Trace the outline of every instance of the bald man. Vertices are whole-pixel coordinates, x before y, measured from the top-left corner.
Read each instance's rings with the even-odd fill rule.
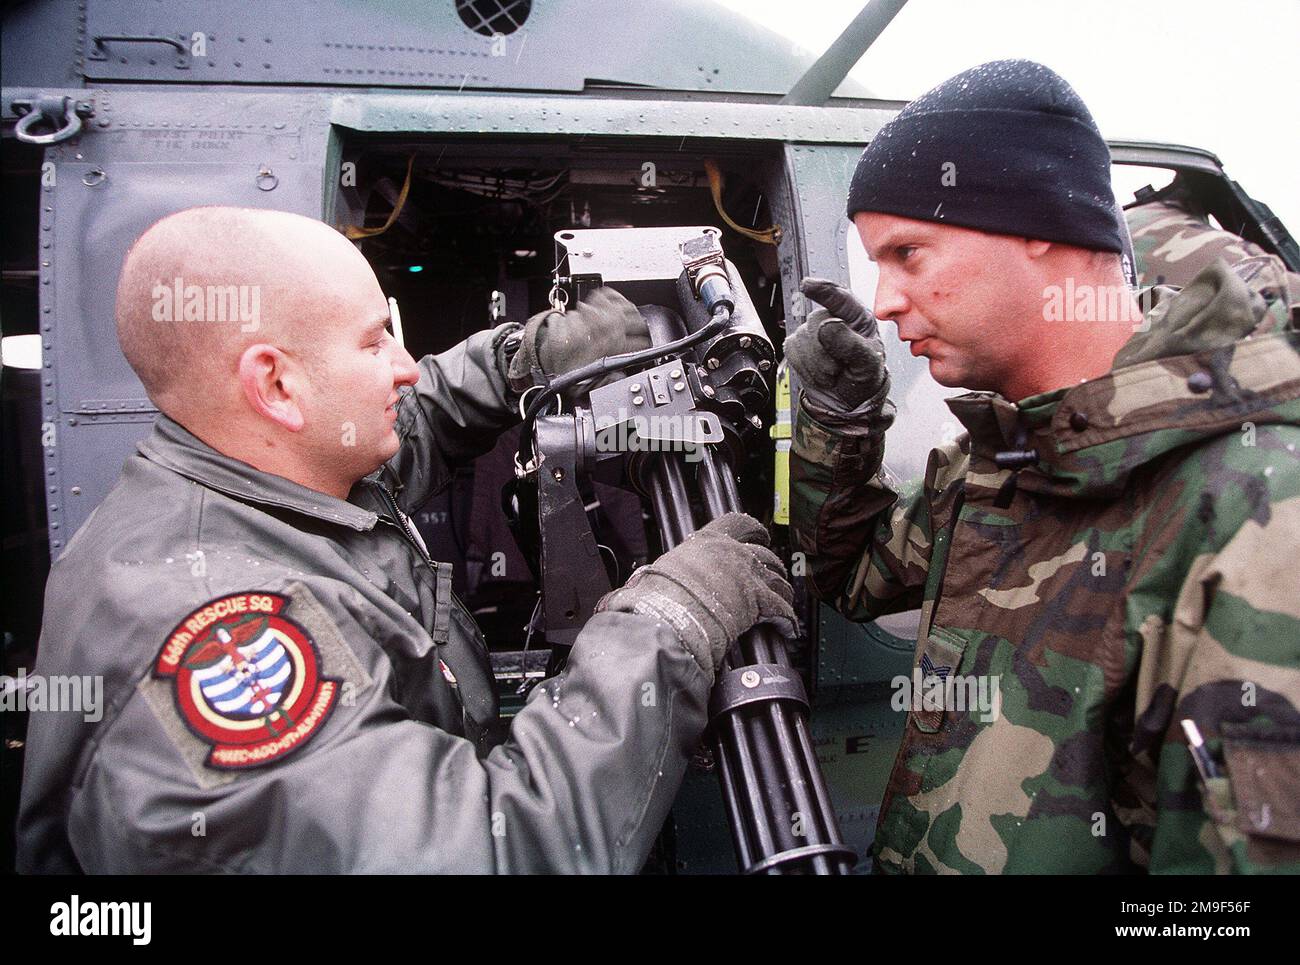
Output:
[[[51,569],[37,674],[100,676],[105,700],[101,715],[32,714],[18,830],[19,870],[45,872],[637,871],[645,860],[704,728],[707,692],[726,642],[762,619],[792,620],[789,586],[757,523],[737,514],[712,524],[607,598],[575,642],[565,673],[538,686],[499,747],[484,739],[498,709],[483,635],[450,588],[450,566],[431,560],[407,517],[517,418],[514,387],[647,342],[644,323],[631,305],[611,292],[569,311],[478,332],[459,346],[416,363],[389,332],[389,306],[369,265],[352,244],[322,223],[288,213],[213,207],[182,211],[157,222],[130,248],[118,287],[117,324],[122,349],[161,414],[114,487]]]

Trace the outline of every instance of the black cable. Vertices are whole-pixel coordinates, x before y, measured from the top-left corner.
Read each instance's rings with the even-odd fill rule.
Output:
[[[517,463],[521,468],[530,462],[527,453],[532,441],[534,421],[542,409],[565,390],[581,382],[625,368],[675,353],[705,341],[722,332],[730,322],[731,310],[725,303],[716,307],[709,323],[699,330],[676,341],[621,355],[607,356],[557,377],[546,386],[529,405],[524,414]]]

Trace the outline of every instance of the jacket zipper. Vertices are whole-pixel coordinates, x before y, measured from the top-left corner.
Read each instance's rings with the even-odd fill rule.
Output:
[[[439,569],[439,563],[432,560],[411,531],[409,521],[401,512],[397,504],[395,496],[384,484],[378,483],[393,520],[411,546],[416,549],[419,556],[436,575]],[[464,613],[469,614],[469,610],[450,587],[450,582],[448,587],[451,598],[461,609]]]
[[[400,529],[408,543],[415,548],[419,556],[435,575],[435,588],[439,582],[437,576],[440,565],[430,557],[413,534],[408,520],[401,512],[397,504],[395,495],[383,483],[377,483],[392,516],[393,523]],[[489,651],[480,633],[471,635],[471,639],[487,665],[489,685],[494,680]],[[474,734],[478,729],[478,724],[471,718],[465,696],[458,696],[462,714],[462,725],[466,734]],[[460,608],[472,625],[477,626],[469,610],[451,588],[451,582],[447,579],[447,587],[452,603]],[[460,683],[452,683],[452,690],[460,695]],[[445,670],[447,666],[439,656],[438,662]]]

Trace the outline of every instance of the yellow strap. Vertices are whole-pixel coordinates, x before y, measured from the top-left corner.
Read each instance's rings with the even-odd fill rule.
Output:
[[[767,229],[757,230],[744,227],[732,220],[723,208],[722,199],[723,177],[715,162],[711,160],[704,160],[705,167],[716,209],[723,221],[735,231],[753,240],[766,244],[777,245],[783,236],[781,226],[774,224]]]
[[[415,157],[413,153],[409,159],[404,183],[402,187],[393,209],[383,225],[376,227],[369,228],[358,226],[345,226],[344,235],[351,240],[373,237],[384,233],[395,223],[401,212],[407,199],[411,185]]]

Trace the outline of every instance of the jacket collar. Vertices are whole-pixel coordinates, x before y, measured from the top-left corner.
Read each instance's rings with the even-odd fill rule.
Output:
[[[196,482],[240,501],[285,509],[361,531],[373,529],[378,515],[356,503],[365,500],[373,477],[367,477],[355,486],[347,501],[316,491],[283,477],[261,471],[241,461],[218,452],[166,415],[160,413],[149,436],[137,445],[138,451],[147,459]]]

